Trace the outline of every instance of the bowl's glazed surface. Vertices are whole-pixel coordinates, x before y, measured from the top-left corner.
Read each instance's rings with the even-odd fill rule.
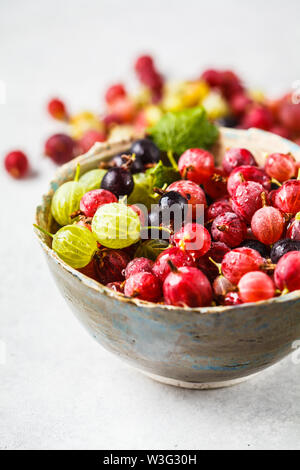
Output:
[[[300,295],[299,291],[267,301],[232,307],[210,307],[193,309],[154,304],[124,297],[87,277],[64,263],[51,249],[49,238],[36,229],[36,234],[45,253],[50,269],[61,292],[74,313],[95,339],[107,349],[118,355],[136,367],[157,379],[175,385],[196,388],[212,387],[228,385],[257,372],[277,362],[292,351],[293,342],[300,338]],[[232,146],[245,147],[253,152],[258,162],[263,163],[266,152],[291,152],[300,162],[300,148],[291,142],[269,133],[252,129],[248,131],[222,129],[219,141],[214,150],[216,161],[220,162],[226,148]],[[97,166],[100,161],[105,160],[117,153],[128,149],[130,140],[114,144],[98,144],[87,154],[61,167],[52,183],[49,191],[38,208],[36,214],[37,223],[47,230],[51,229],[52,221],[50,210],[51,199],[58,186],[73,177],[75,165],[79,162],[83,173]]]

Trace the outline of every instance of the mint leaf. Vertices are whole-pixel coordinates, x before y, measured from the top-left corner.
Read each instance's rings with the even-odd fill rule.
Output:
[[[152,177],[152,187],[156,187],[161,188],[166,184],[169,186],[170,184],[179,179],[180,179],[180,175],[179,172],[172,167],[168,167],[164,165],[163,165],[162,161],[158,161],[160,162],[154,166],[154,167],[147,170],[146,169],[146,174]]]
[[[218,136],[218,128],[208,120],[205,111],[203,107],[194,107],[186,110],[166,113],[158,122],[155,126],[146,131],[161,151],[171,151],[179,155],[189,148],[201,148],[208,149],[214,144]]]

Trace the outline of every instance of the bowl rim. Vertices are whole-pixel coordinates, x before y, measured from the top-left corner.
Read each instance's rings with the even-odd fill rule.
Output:
[[[109,288],[97,281],[87,276],[76,269],[71,267],[56,254],[53,249],[49,247],[45,241],[45,236],[39,230],[34,227],[33,230],[38,240],[46,255],[53,259],[54,262],[59,265],[66,271],[85,285],[89,289],[112,298],[119,301],[131,304],[138,307],[149,308],[153,309],[158,308],[176,313],[180,310],[184,312],[188,312],[205,315],[219,314],[238,309],[246,310],[255,306],[263,307],[270,304],[279,304],[300,299],[300,290],[294,291],[284,295],[261,301],[241,304],[234,306],[182,307],[146,301],[126,296]],[[112,146],[118,145],[121,147],[128,145],[141,136],[135,136],[115,142],[109,142],[97,143],[86,153],[77,157],[69,162],[63,165],[56,171],[54,176],[50,181],[48,192],[42,195],[42,201],[49,197],[53,184],[57,184],[56,179],[57,175],[64,172],[65,169],[75,169],[78,164],[90,157],[98,155],[112,149]],[[259,131],[261,133],[275,135],[269,132],[253,128],[245,130],[226,128],[221,127],[220,130],[229,134],[246,134],[252,131]],[[294,149],[300,152],[300,146],[288,140],[278,136],[279,139],[292,145]],[[38,215],[41,204],[36,206],[35,217],[35,222],[38,223]]]

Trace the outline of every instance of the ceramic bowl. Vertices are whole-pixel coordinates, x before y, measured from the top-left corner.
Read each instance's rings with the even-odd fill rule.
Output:
[[[36,230],[36,234],[47,260],[51,272],[61,293],[79,320],[95,339],[103,346],[143,372],[160,381],[174,385],[192,388],[210,388],[231,385],[264,369],[279,361],[292,351],[293,342],[300,338],[300,291],[266,301],[233,307],[181,308],[145,302],[135,299],[130,299],[109,289],[67,265],[52,251],[49,237]],[[232,146],[245,147],[252,151],[260,163],[264,162],[265,152],[291,152],[300,162],[300,148],[291,142],[272,134],[254,129],[246,131],[222,128],[218,142],[213,151],[217,162],[220,162],[226,148]],[[112,144],[96,144],[91,151],[60,168],[51,184],[50,189],[36,211],[36,222],[47,230],[51,230],[52,222],[50,210],[51,199],[56,189],[64,182],[73,178],[75,166],[79,161],[83,173],[95,167],[102,161],[108,159],[113,155],[129,148],[130,140]]]

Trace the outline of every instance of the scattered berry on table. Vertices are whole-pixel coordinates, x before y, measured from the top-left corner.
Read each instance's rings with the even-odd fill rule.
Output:
[[[75,154],[75,143],[73,139],[69,136],[65,134],[55,134],[48,139],[45,144],[45,155],[53,160],[55,163],[60,165],[69,161],[74,158]]]
[[[80,149],[80,153],[84,153],[88,152],[93,145],[97,142],[104,142],[106,139],[106,135],[102,132],[100,132],[96,130],[90,129],[92,130],[87,130],[81,138],[78,143]]]
[[[126,96],[126,91],[124,85],[120,84],[117,84],[110,86],[107,90],[105,94],[105,99],[108,104],[109,104],[113,103],[116,99],[123,98]]]
[[[58,120],[67,120],[68,118],[68,114],[64,102],[57,98],[52,98],[48,103],[47,108],[50,115],[54,118]]]
[[[4,162],[5,168],[10,175],[14,178],[19,179],[25,177],[28,172],[29,168],[29,164],[27,156],[21,151],[17,150],[11,152],[6,155]]]

